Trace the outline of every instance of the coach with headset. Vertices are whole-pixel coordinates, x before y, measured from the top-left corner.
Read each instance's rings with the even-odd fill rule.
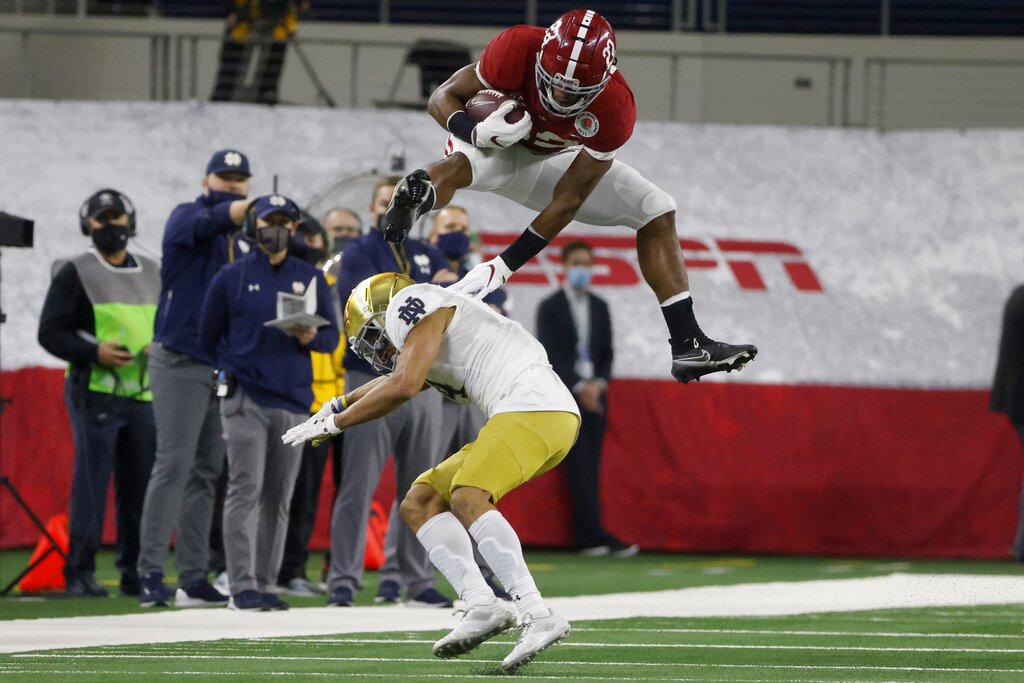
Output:
[[[263,611],[288,608],[273,592],[283,555],[292,492],[301,462],[301,448],[282,444],[279,436],[295,423],[307,419],[313,398],[310,352],[331,353],[340,342],[331,292],[319,268],[287,253],[297,227],[299,208],[288,198],[275,194],[258,197],[246,211],[243,233],[259,247],[222,269],[213,279],[204,302],[200,322],[200,343],[203,353],[215,359],[222,378],[218,394],[228,459],[228,483],[224,506],[223,532],[232,608]],[[278,317],[278,294],[307,295],[308,287],[315,287],[316,313],[324,322],[318,327],[293,324],[281,327],[265,325]]]
[[[102,189],[90,196],[81,207],[79,218],[82,234],[91,238],[91,249],[62,263],[57,261],[41,315],[37,341],[49,352],[69,363],[64,395],[72,427],[74,443],[74,459],[71,495],[68,556],[64,571],[67,593],[77,596],[105,597],[108,593],[94,578],[96,552],[101,540],[109,479],[114,474],[117,533],[117,556],[114,564],[121,573],[120,590],[125,595],[139,594],[136,562],[139,551],[139,520],[155,450],[155,427],[147,372],[149,347],[160,288],[159,265],[150,259],[128,251],[128,239],[135,234],[135,210],[130,200],[116,189]]]

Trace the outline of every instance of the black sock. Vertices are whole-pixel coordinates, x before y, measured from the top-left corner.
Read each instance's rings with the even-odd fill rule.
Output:
[[[670,343],[674,354],[679,353],[692,346],[692,341],[695,337],[701,344],[708,340],[707,336],[703,333],[696,320],[693,310],[693,300],[691,296],[667,306],[662,306],[661,310],[665,318],[671,336]]]

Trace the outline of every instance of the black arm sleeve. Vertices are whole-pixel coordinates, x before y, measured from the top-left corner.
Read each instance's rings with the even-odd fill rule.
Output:
[[[470,144],[474,144],[473,139],[473,131],[476,124],[466,111],[460,110],[453,113],[449,118],[447,122],[448,129],[453,135]]]
[[[38,340],[41,346],[50,353],[77,366],[84,366],[97,361],[97,344],[83,339],[77,332],[81,330],[91,335],[95,335],[95,319],[92,307],[73,264],[69,262],[62,266],[54,276],[47,294],[40,317]]]
[[[527,228],[515,241],[500,254],[502,259],[510,270],[515,271],[546,247],[550,243],[531,228]]]

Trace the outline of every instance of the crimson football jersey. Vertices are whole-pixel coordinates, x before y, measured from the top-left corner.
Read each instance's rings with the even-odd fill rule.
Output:
[[[545,34],[545,28],[523,25],[518,25],[505,30],[492,40],[485,48],[476,67],[477,76],[486,87],[508,93],[524,104],[532,119],[532,130],[529,136],[519,143],[535,153],[548,154],[560,151],[567,147],[583,145],[598,159],[609,159],[631,136],[636,118],[636,108],[632,92],[621,74],[615,69],[605,88],[586,110],[574,116],[562,118],[550,114],[541,103],[535,76],[536,57]]]

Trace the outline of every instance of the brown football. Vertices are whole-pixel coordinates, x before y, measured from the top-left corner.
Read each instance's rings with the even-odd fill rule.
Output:
[[[466,102],[465,110],[475,122],[479,123],[496,110],[505,101],[511,99],[509,95],[496,90],[486,89],[480,91]],[[504,119],[509,123],[514,123],[522,119],[525,113],[525,107],[517,103],[513,109]]]

